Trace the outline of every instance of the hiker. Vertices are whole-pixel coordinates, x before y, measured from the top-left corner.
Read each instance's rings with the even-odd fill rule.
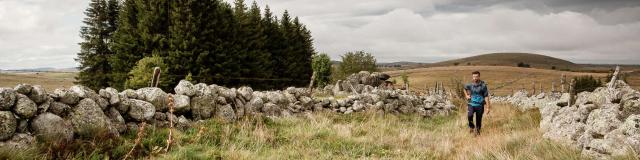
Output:
[[[480,80],[480,72],[475,70],[472,74],[473,79],[471,83],[465,85],[465,97],[468,102],[468,115],[467,113],[468,120],[468,124],[470,129],[470,133],[475,133],[476,136],[480,134],[480,131],[482,123],[482,117],[485,110],[488,115],[490,111],[489,93],[488,88],[484,81]],[[475,126],[474,123],[474,113],[475,115]]]

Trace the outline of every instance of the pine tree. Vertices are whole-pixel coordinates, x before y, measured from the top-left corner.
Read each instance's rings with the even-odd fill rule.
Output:
[[[115,54],[111,59],[111,63],[114,69],[113,78],[110,84],[115,88],[119,89],[123,89],[128,73],[132,69],[136,62],[143,58],[152,56],[154,53],[164,58],[168,53],[167,51],[169,47],[168,43],[169,13],[170,5],[169,0],[126,0],[118,21],[121,26],[114,34],[113,47]]]
[[[168,71],[170,75],[169,79],[171,86],[175,85],[183,76],[193,72],[197,65],[195,62],[195,58],[201,49],[197,48],[198,40],[197,36],[198,32],[197,24],[199,17],[197,16],[201,13],[196,12],[196,3],[199,3],[195,0],[178,0],[171,3],[170,20],[169,33],[168,37],[169,49],[167,56],[165,57],[169,68]]]
[[[136,62],[144,57],[144,48],[141,43],[139,31],[137,27],[138,23],[138,17],[140,10],[139,3],[135,0],[125,0],[119,13],[118,18],[118,23],[119,25],[113,36],[111,47],[115,54],[108,60],[113,68],[113,73],[111,74],[112,80],[108,82],[110,86],[119,89],[124,89],[124,83],[128,78],[127,76],[130,70],[132,69]]]
[[[86,25],[81,28],[80,34],[84,41],[79,43],[81,49],[76,60],[81,64],[78,68],[80,72],[76,78],[77,83],[84,85],[93,89],[96,89],[109,86],[110,77],[112,70],[108,60],[113,54],[109,47],[109,43],[111,43],[111,38],[112,34],[117,28],[116,18],[119,10],[119,3],[115,0],[92,0],[85,12],[86,17],[83,22]]]

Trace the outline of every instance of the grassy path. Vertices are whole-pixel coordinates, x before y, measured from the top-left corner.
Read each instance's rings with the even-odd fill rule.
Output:
[[[349,115],[340,115],[333,113],[308,114],[303,116],[268,119],[256,119],[227,124],[213,120],[205,121],[185,131],[174,131],[175,145],[167,154],[157,149],[165,147],[169,129],[157,129],[149,128],[133,156],[142,159],[314,159],[564,159],[584,159],[578,151],[541,138],[542,134],[538,129],[540,118],[538,111],[520,112],[507,105],[495,105],[489,115],[484,118],[483,134],[475,138],[466,127],[466,108],[460,108],[458,112],[449,116],[426,119],[411,115],[386,115],[378,113],[357,113]],[[24,151],[14,154],[10,151],[0,151],[0,156],[5,152],[8,159],[22,159],[55,157],[65,159],[120,159],[134,146],[135,132],[113,139],[99,137],[69,145],[62,149],[53,149],[57,152]]]
[[[260,120],[226,125],[208,124],[214,127],[198,142],[194,144],[188,144],[178,147],[168,154],[160,155],[155,158],[170,159],[205,159],[209,157],[218,157],[226,159],[350,159],[358,158],[372,159],[583,159],[578,151],[551,142],[542,138],[542,133],[538,131],[540,116],[537,111],[533,111],[522,113],[507,105],[496,105],[492,111],[485,119],[485,125],[481,136],[475,137],[468,132],[465,109],[452,116],[425,119],[414,116],[383,115],[375,113],[361,113],[350,115],[336,115],[331,113],[298,117],[282,118],[274,120]],[[205,137],[209,140],[201,140]]]

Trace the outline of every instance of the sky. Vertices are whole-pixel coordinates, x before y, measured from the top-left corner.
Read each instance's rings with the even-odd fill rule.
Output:
[[[620,64],[640,64],[640,0],[444,0],[258,0],[257,2],[262,9],[266,4],[278,15],[287,10],[294,16],[298,16],[312,33],[315,48],[318,53],[326,53],[334,60],[339,60],[341,55],[350,51],[365,51],[374,55],[379,62],[411,61],[416,62],[434,62],[494,52],[519,52],[536,53],[564,59],[577,63]],[[62,68],[74,67],[78,65],[74,59],[79,51],[79,32],[89,0],[0,0],[0,69],[19,69],[47,67]]]

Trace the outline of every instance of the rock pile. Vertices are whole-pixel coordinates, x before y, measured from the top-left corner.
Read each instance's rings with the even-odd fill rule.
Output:
[[[143,88],[135,90],[128,89],[120,92],[113,88],[102,89],[97,92],[80,85],[48,92],[38,85],[21,84],[13,88],[0,88],[0,147],[20,147],[34,142],[35,138],[50,142],[63,143],[97,134],[109,134],[116,135],[137,128],[139,123],[146,122],[157,127],[168,127],[172,117],[174,125],[180,128],[186,128],[194,121],[214,118],[222,121],[231,122],[255,116],[273,117],[294,115],[306,112],[326,111],[346,114],[368,110],[376,112],[404,114],[416,114],[427,117],[450,114],[455,107],[444,95],[419,96],[402,90],[389,90],[377,87],[383,83],[384,74],[360,72],[335,86],[357,86],[355,90],[348,91],[332,86],[326,88],[330,91],[336,91],[336,94],[319,95],[323,90],[312,93],[306,88],[290,88],[274,91],[254,91],[251,87],[229,88],[201,83],[195,84],[182,80],[174,89],[175,94],[168,93],[158,88]],[[174,99],[174,113],[169,113],[168,96]]]
[[[614,81],[613,88],[603,87],[598,88],[592,92],[581,92],[576,95],[575,103],[569,105],[569,93],[551,98],[526,97],[521,94],[515,96],[494,98],[494,100],[504,102],[511,103],[515,105],[526,105],[531,104],[539,109],[542,116],[540,127],[544,132],[544,137],[580,149],[582,154],[599,159],[609,159],[615,156],[625,155],[631,153],[640,154],[640,92],[633,89],[623,81]]]

